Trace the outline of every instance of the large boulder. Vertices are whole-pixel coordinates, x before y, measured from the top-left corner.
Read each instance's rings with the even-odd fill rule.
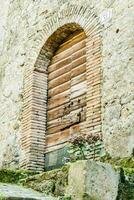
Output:
[[[68,187],[66,191],[66,196],[71,196],[73,200],[116,200],[118,193],[118,188],[120,180],[120,173],[114,170],[110,164],[106,164],[104,163],[87,160],[84,161],[78,161],[70,166],[69,172],[68,183]]]

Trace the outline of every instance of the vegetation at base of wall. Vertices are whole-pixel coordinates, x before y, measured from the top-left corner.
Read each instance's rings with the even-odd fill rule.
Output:
[[[66,165],[62,167],[62,168],[50,171],[45,172],[41,174],[36,174],[33,172],[28,171],[24,170],[19,170],[1,169],[0,172],[0,182],[7,183],[21,184],[27,187],[43,193],[49,195],[51,195],[57,197],[61,197],[58,199],[63,200],[71,200],[71,197],[67,197],[63,195],[65,195],[66,188],[68,184],[68,177],[69,165]],[[121,180],[119,185],[119,189],[118,196],[117,200],[130,200],[134,199],[134,189],[133,191],[134,185],[134,157],[120,158],[112,158],[108,155],[104,157],[102,161],[106,163],[110,163],[116,170],[120,169],[121,173]],[[86,195],[84,198],[86,199]]]
[[[120,183],[119,188],[117,200],[134,200],[134,185],[131,184],[127,182],[123,182],[125,183]]]
[[[68,149],[68,156],[69,157],[65,158],[65,163],[68,162],[74,162],[78,160],[86,160],[90,157],[95,160],[96,157],[100,157],[105,155],[103,142],[98,134],[94,135],[90,134],[80,134],[76,135],[73,135],[68,142],[69,142]]]
[[[126,177],[127,177],[124,173],[123,169],[121,169],[120,178],[120,180],[118,192],[117,200],[133,200],[134,198],[134,174],[131,174],[131,179],[127,179],[129,178],[126,179]]]
[[[27,187],[31,188],[37,191],[42,192],[48,195],[51,195],[56,197],[63,196],[65,198],[64,196],[66,187],[68,184],[68,175],[69,165],[66,165],[59,169],[54,170],[46,172],[44,172],[44,173],[29,177],[23,181],[23,185]],[[67,196],[65,200],[68,198],[71,198]]]
[[[119,187],[117,200],[133,200],[134,198],[134,157],[132,156],[133,157],[117,158],[112,158],[107,154],[100,160],[107,163],[110,163],[116,170],[120,170],[120,182]]]
[[[25,170],[18,170],[4,169],[0,169],[0,182],[5,183],[10,183],[19,184],[23,178],[24,179],[25,179],[30,176],[35,174],[35,172],[33,172]]]
[[[5,198],[3,194],[3,193],[0,192],[0,200],[5,200]]]
[[[124,173],[127,175],[129,175],[134,174],[134,158],[133,156],[131,157],[117,158],[119,157],[115,158],[111,158],[107,153],[106,156],[105,156],[100,160],[103,162],[109,163],[116,169],[123,169]]]
[[[134,157],[132,156],[133,157],[117,158],[109,158],[111,157],[107,154],[108,155],[104,157],[103,160],[100,160],[107,163],[109,163],[113,166],[115,170],[122,170],[126,180],[130,182],[134,182]]]

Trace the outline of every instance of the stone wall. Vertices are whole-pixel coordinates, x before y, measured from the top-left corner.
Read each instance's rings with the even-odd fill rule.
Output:
[[[132,154],[134,129],[133,121],[134,119],[134,72],[133,64],[134,62],[134,57],[133,44],[134,46],[133,29],[134,25],[133,20],[134,15],[132,11],[134,5],[132,1],[116,1],[113,5],[113,12],[112,21],[108,24],[106,29],[103,33],[103,78],[102,97],[103,119],[103,133],[106,146],[111,155],[116,156],[126,156]]]
[[[6,21],[8,12],[9,0],[0,0],[0,5],[2,5],[0,8],[0,56],[3,48],[3,45],[5,36],[6,28]]]
[[[133,9],[134,5],[133,0],[101,0],[79,0],[75,1],[61,0],[11,0],[8,9],[6,5],[5,16],[7,12],[6,23],[6,28],[1,40],[3,45],[3,49],[0,61],[0,72],[2,72],[0,78],[0,112],[0,166],[4,166],[17,167],[20,159],[23,155],[21,151],[20,140],[22,131],[21,122],[23,98],[23,89],[24,75],[27,68],[32,69],[43,45],[40,35],[46,23],[46,20],[50,19],[60,8],[63,9],[68,3],[83,5],[89,5],[89,7],[99,18],[100,22],[103,27],[102,34],[102,44],[103,59],[102,68],[103,72],[102,95],[102,117],[103,137],[107,151],[113,156],[127,156],[132,154],[133,145],[134,121],[134,88],[133,47],[133,28],[134,24],[133,19]]]

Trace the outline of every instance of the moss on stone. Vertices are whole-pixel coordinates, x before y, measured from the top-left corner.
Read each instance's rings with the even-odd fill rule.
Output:
[[[23,182],[24,186],[29,187],[37,191],[42,192],[48,195],[56,196],[64,196],[66,187],[68,183],[68,174],[69,166],[63,166],[62,168],[53,170],[52,171],[44,172],[44,173],[33,176],[26,178]]]
[[[104,157],[101,161],[104,162],[109,163],[116,169],[120,169],[120,168],[124,170],[124,172],[126,172],[128,174],[133,174],[134,172],[134,157],[117,158]]]
[[[113,164],[117,166],[119,166],[123,168],[134,168],[134,157],[128,157],[124,158],[119,158],[111,159],[111,164]]]
[[[43,174],[37,174],[33,172],[24,170],[19,170],[1,169],[0,172],[0,182],[7,183],[22,184],[27,187],[31,188],[37,191],[42,192],[48,195],[51,195],[57,197],[61,197],[61,200],[69,200],[72,198],[63,196],[65,195],[66,188],[68,184],[68,177],[69,165],[66,166],[63,166],[62,168],[42,173]],[[117,200],[129,200],[134,199],[134,191],[133,187],[134,173],[134,160],[133,156],[128,158],[119,158],[107,159],[102,162],[110,163],[116,170],[120,169],[121,175],[121,179],[119,187],[118,197]],[[82,199],[90,199],[97,200],[95,199],[85,195]]]
[[[123,158],[109,158],[102,161],[107,162],[111,164],[114,168],[114,169],[119,170],[117,169],[122,169],[124,171],[124,175],[129,176],[133,176],[134,174],[134,157],[127,157]]]
[[[114,159],[111,161],[111,165],[112,164],[114,168],[118,170],[119,169],[123,169],[124,173],[125,176],[130,177],[128,176],[133,176],[134,174],[134,158],[132,157],[128,158],[124,158],[120,159],[116,160],[118,159]]]
[[[4,169],[0,169],[0,182],[5,183],[12,183],[17,184],[21,183],[21,180],[24,179],[25,179],[30,176],[36,173],[30,171],[24,170],[18,170]]]
[[[102,161],[105,162],[110,163],[116,170],[120,170],[120,182],[119,187],[117,200],[133,200],[134,198],[134,157],[117,158],[104,157]]]
[[[106,162],[111,164],[115,166],[119,166],[123,168],[134,168],[134,157],[133,156],[131,157],[127,157],[121,158],[117,157],[115,158],[111,158],[111,157],[107,155],[108,156],[105,156],[102,158],[101,159],[102,162]]]
[[[5,183],[21,184],[25,186],[33,189],[37,191],[42,192],[46,194],[50,194],[54,196],[64,196],[66,185],[67,187],[68,181],[68,174],[69,166],[63,166],[62,168],[46,172],[42,173],[43,174],[38,174],[34,172],[23,170],[0,169],[0,182]]]

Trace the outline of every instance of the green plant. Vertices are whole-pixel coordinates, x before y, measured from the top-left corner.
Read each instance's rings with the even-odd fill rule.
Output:
[[[4,194],[0,192],[0,200],[4,200],[5,199]]]
[[[69,197],[64,196],[66,197],[60,197],[60,199],[58,200],[72,200],[72,199],[69,195]]]
[[[106,154],[105,153],[103,146],[104,148],[101,138],[100,140],[100,136],[96,134],[97,135],[87,134],[78,134],[80,135],[76,135],[70,138],[68,148],[68,155],[69,155],[66,159],[65,157],[65,162],[75,162],[77,160],[85,160],[92,157],[94,159],[96,159],[96,157],[102,157]]]

